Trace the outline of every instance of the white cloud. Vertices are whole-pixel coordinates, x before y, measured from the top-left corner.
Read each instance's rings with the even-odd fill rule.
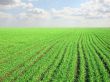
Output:
[[[23,2],[20,0],[0,0],[0,9],[2,9],[7,8],[7,9],[19,7],[26,8],[32,8],[33,6],[33,4],[31,3],[27,3]]]
[[[71,19],[76,19],[80,17],[81,13],[79,9],[78,8],[64,7],[63,9],[59,10],[57,10],[53,8],[51,14],[52,12],[53,17],[59,18],[62,17],[60,18]]]
[[[11,8],[19,6],[22,4],[21,0],[0,0],[0,8]]]
[[[0,19],[8,19],[6,18],[10,19],[8,18],[13,18],[13,15],[8,13],[0,12]]]
[[[28,20],[33,19],[48,19],[50,15],[49,16],[49,12],[48,12],[43,9],[39,8],[32,8],[30,9],[29,9],[25,12],[20,13],[18,16],[19,18],[24,19],[30,19]]]
[[[0,0],[0,5],[14,5],[12,4],[20,3],[22,1],[18,0]]]
[[[96,17],[97,19],[97,17],[101,18],[102,16],[102,18],[106,17],[110,17],[107,15],[110,14],[110,1],[106,0],[91,0],[81,5],[80,10],[81,8],[82,15],[84,15],[86,17]]]
[[[0,19],[6,18],[11,19],[15,22],[16,19],[16,25],[21,25],[19,24],[26,26],[24,25],[32,26],[30,25],[35,26],[33,25],[42,26],[110,26],[110,22],[109,24],[110,18],[110,0],[89,0],[86,2],[81,4],[79,8],[65,7],[62,9],[56,10],[58,9],[52,8],[51,11],[47,11],[41,8],[35,7],[32,3],[28,2],[28,3],[23,2],[20,0],[5,0],[0,3],[0,8],[6,7],[10,8],[11,6],[11,8],[16,7],[20,7],[25,9],[25,11],[23,11],[15,15],[9,14],[10,13],[5,13],[1,12],[0,15]],[[29,0],[31,1],[33,0]]]
[[[13,14],[14,19],[15,18],[22,19],[38,19],[42,18],[40,19],[48,18],[49,17],[49,13],[43,9],[35,7],[34,6],[32,3],[29,2],[25,3],[27,2],[23,2],[20,0],[1,0],[0,3],[0,8],[6,10],[4,8],[10,9],[14,8],[19,7],[19,9],[25,9],[25,10],[16,14],[17,15]],[[9,13],[4,12],[4,14],[2,11],[1,17],[5,17],[6,18],[7,17],[8,19],[8,15],[10,17],[11,12]],[[4,15],[8,14],[7,15],[7,16]]]
[[[81,5],[79,8],[63,7],[65,8],[59,10],[53,9],[52,10],[53,15],[57,17],[67,17],[71,18],[69,17],[73,18],[74,16],[78,17],[79,16],[86,18],[103,18],[110,17],[110,0],[90,0],[82,4]]]
[[[31,3],[29,3],[25,4],[27,3],[22,3],[20,6],[24,8],[29,9],[33,8],[35,6]]]

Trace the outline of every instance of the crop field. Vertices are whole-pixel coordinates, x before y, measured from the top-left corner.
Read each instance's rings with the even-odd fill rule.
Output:
[[[49,29],[41,28],[43,29],[30,28],[24,29],[26,28],[4,28],[6,29],[1,28],[0,31],[0,82],[110,82],[110,29],[59,29]]]

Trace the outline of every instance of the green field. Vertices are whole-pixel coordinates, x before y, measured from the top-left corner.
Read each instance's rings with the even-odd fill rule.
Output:
[[[0,31],[0,82],[110,82],[110,29],[59,29],[38,29],[34,28],[30,29],[30,28],[25,29],[17,28],[16,29],[12,28],[8,29],[8,28],[5,29],[1,28]]]

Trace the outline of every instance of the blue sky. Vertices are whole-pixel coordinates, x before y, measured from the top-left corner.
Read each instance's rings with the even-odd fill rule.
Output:
[[[110,22],[110,0],[0,0],[0,27],[109,27],[110,25],[109,20]],[[5,24],[4,22],[5,20]]]
[[[32,3],[38,7],[43,8],[47,10],[49,9],[50,10],[52,8],[56,8],[57,9],[62,8],[67,6],[72,7],[80,7],[80,4],[84,2],[86,0],[40,0],[36,2],[36,0],[32,0],[34,1]]]

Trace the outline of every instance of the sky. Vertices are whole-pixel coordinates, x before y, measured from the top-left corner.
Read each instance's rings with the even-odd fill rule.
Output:
[[[0,0],[0,27],[110,27],[110,0]]]

